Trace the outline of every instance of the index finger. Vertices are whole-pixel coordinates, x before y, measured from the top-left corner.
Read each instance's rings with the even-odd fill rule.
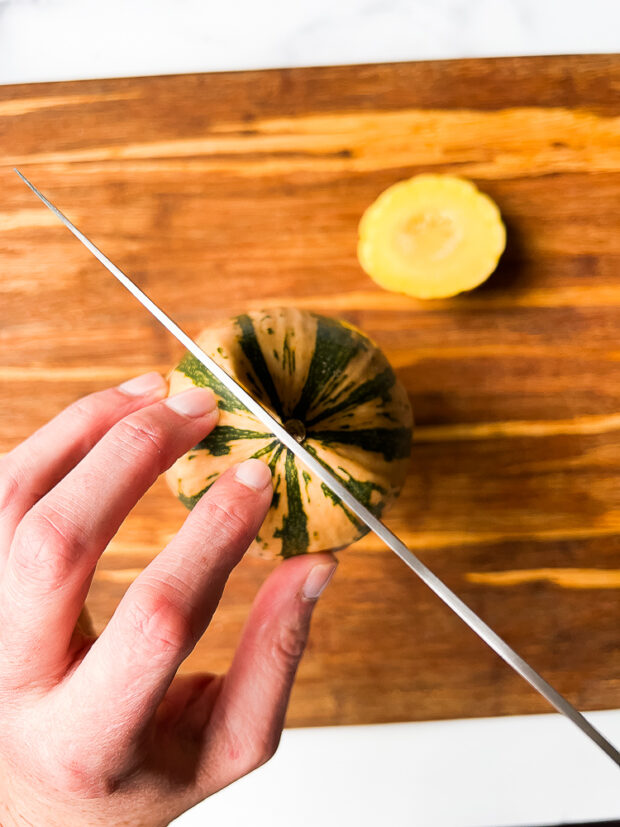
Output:
[[[165,396],[168,385],[160,374],[151,372],[127,381],[119,386],[90,394],[72,403],[7,454],[0,462],[0,574],[3,568],[15,529],[29,509],[74,468],[111,427],[127,415]]]
[[[225,473],[199,501],[176,536],[129,588],[108,625],[69,680],[79,704],[81,714],[88,716],[105,709],[106,719],[118,738],[130,742],[154,714],[178,668],[203,633],[218,603],[228,577],[258,531],[272,500],[271,472],[266,464],[252,458]]]

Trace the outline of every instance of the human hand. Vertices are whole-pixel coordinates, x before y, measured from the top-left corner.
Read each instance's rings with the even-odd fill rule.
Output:
[[[271,476],[266,465],[253,459],[224,474],[195,507],[176,536],[130,586],[101,636],[95,641],[76,625],[99,557],[135,503],[165,469],[211,431],[219,417],[212,392],[196,388],[165,400],[166,384],[158,374],[148,374],[118,388],[97,392],[75,403],[0,460],[0,823],[4,826],[164,825],[189,807],[268,760],[278,745],[291,684],[306,641],[311,611],[337,563],[331,554],[296,557],[281,564],[265,582],[255,601],[229,672],[224,676],[207,675],[175,677],[175,673],[207,627],[229,575],[260,527],[272,498]]]

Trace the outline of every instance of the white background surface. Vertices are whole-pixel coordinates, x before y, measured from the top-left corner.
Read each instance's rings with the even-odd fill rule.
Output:
[[[280,748],[272,762],[228,788],[176,821],[177,827],[197,827],[207,822],[218,827],[239,827],[245,823],[269,827],[433,827],[515,827],[611,818],[620,815],[620,774],[617,767],[568,722],[556,715],[546,715],[457,721],[285,731]],[[620,744],[620,712],[606,711],[587,716],[607,735]]]
[[[0,0],[0,82],[10,82],[304,65],[479,56],[618,51],[620,47],[620,0],[380,0]]]
[[[456,57],[620,51],[620,0],[313,0],[55,0],[0,0],[0,83],[6,83],[215,70]],[[286,731],[274,761],[183,816],[177,823],[182,827],[206,824],[234,827],[250,821],[254,827],[335,827],[388,825],[396,827],[514,827],[620,817],[620,775],[614,765],[564,720],[553,715],[483,720]],[[610,739],[620,744],[620,709],[589,716]]]

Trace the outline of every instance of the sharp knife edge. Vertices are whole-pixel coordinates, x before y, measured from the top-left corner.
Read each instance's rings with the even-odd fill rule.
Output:
[[[206,353],[157,305],[127,276],[115,265],[40,192],[19,170],[14,169],[18,176],[73,234],[139,302],[252,413],[292,452],[345,503],[347,507],[361,520],[454,612],[492,649],[551,704],[559,712],[567,717],[620,767],[620,752],[567,700],[548,683],[424,564],[404,544],[401,540],[352,495],[337,478],[324,467],[284,429],[282,425]]]

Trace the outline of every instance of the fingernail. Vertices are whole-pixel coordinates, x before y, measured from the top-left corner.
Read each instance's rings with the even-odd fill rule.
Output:
[[[153,371],[131,379],[119,385],[117,389],[130,396],[149,395],[159,391],[163,394],[167,389],[167,384],[163,378],[159,373]]]
[[[215,409],[217,404],[215,396],[212,390],[208,388],[192,388],[167,399],[165,403],[167,407],[179,414],[190,417],[196,417],[203,416],[211,412]]]
[[[313,567],[307,576],[302,588],[302,595],[305,600],[317,600],[330,581],[337,567],[337,563],[323,563]]]
[[[244,485],[257,491],[262,490],[272,483],[272,477],[270,469],[265,463],[258,459],[253,458],[245,461],[238,466],[235,472],[235,478]]]

